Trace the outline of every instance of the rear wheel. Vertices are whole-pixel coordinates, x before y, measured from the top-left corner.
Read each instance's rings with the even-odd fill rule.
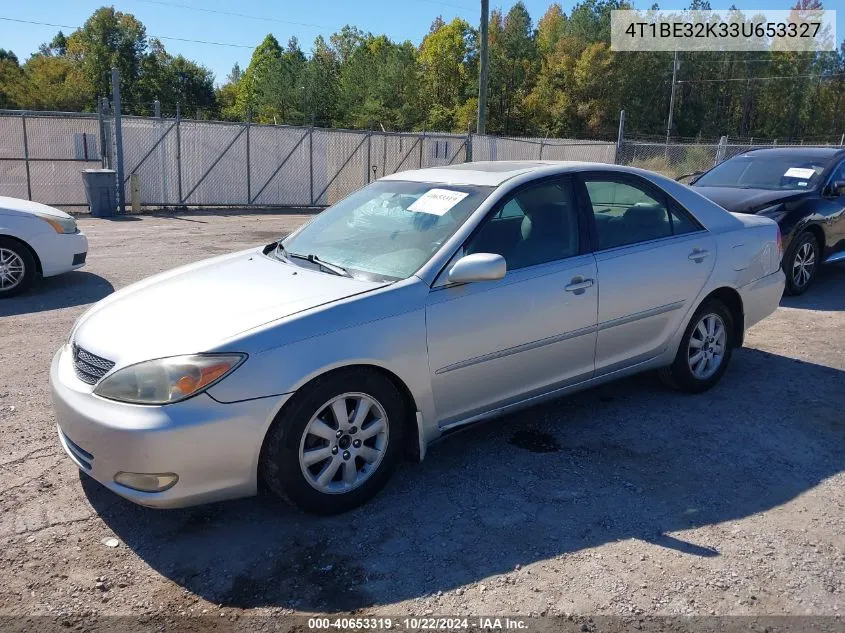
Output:
[[[0,299],[16,295],[25,290],[33,283],[36,273],[36,266],[35,261],[29,249],[15,240],[0,236]]]
[[[660,377],[671,387],[693,393],[700,393],[707,390],[717,383],[726,370],[735,344],[734,339],[733,318],[727,307],[720,301],[713,299],[707,301],[699,307],[686,329],[674,361],[670,366],[660,370]]]
[[[259,468],[263,480],[273,492],[309,512],[326,515],[344,512],[364,503],[378,493],[386,483],[400,458],[402,449],[402,432],[406,408],[402,396],[392,382],[374,370],[362,369],[338,371],[316,380],[296,395],[270,429],[263,448]]]
[[[787,255],[784,259],[783,267],[786,278],[785,295],[799,295],[806,291],[814,281],[820,260],[820,248],[816,238],[810,231],[805,231],[798,236],[791,246]]]

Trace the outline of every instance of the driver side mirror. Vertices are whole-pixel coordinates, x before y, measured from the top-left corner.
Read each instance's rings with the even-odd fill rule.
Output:
[[[454,283],[465,283],[481,281],[499,280],[505,276],[507,269],[505,260],[500,254],[482,253],[474,253],[460,258],[451,268],[448,273],[448,281]]]
[[[835,196],[841,196],[845,195],[845,181],[841,180],[836,180],[831,183],[828,191],[828,195]]]

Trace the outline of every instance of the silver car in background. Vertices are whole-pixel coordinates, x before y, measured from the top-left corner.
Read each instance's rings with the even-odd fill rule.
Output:
[[[530,162],[493,162],[402,172],[374,182],[331,207],[280,242],[196,263],[136,283],[97,303],[81,317],[52,362],[50,379],[61,445],[83,471],[118,494],[145,506],[174,507],[255,494],[259,482],[308,511],[327,514],[345,511],[366,501],[382,489],[402,455],[422,460],[429,443],[462,426],[636,372],[657,368],[669,385],[691,392],[704,392],[721,378],[746,329],[776,310],[784,287],[779,228],[767,218],[732,215],[683,185],[648,171],[605,164]]]

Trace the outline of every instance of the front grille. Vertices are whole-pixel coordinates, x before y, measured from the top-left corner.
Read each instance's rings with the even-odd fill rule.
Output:
[[[91,470],[91,463],[95,457],[90,453],[83,449],[68,437],[60,427],[59,430],[69,451],[81,466],[87,470]]]
[[[95,355],[81,348],[74,344],[72,348],[74,369],[79,379],[90,385],[97,383],[104,375],[114,367],[115,363]]]

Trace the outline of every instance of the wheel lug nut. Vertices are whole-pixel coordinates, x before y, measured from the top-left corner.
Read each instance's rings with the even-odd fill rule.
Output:
[[[336,438],[341,438],[343,434],[343,432],[342,430],[338,430],[336,433]]]
[[[353,441],[353,447],[355,448],[359,448],[361,445],[361,441],[358,439],[357,439]]]
[[[337,446],[333,446],[331,450],[331,452],[334,456],[335,455],[338,453],[338,448]]]
[[[344,451],[343,455],[343,459],[346,460],[350,459],[351,455],[349,451]]]
[[[349,433],[351,434],[355,434],[357,431],[358,430],[357,427],[353,426],[349,429]]]

